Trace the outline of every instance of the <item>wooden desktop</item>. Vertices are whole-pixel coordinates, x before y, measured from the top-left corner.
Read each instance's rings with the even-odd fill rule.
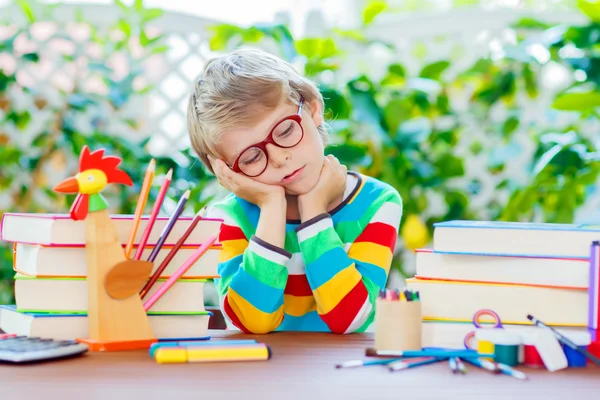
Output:
[[[600,368],[591,365],[583,369],[569,369],[553,373],[525,368],[519,368],[528,374],[528,381],[522,381],[503,375],[496,376],[469,366],[467,375],[453,375],[445,362],[392,373],[380,366],[336,370],[335,363],[363,358],[365,348],[373,345],[373,334],[338,335],[319,333],[276,333],[265,335],[247,335],[231,331],[211,330],[210,334],[216,340],[231,338],[252,338],[271,346],[273,357],[270,361],[201,364],[182,364],[160,365],[150,358],[146,350],[105,353],[90,353],[78,358],[24,366],[0,365],[0,386],[3,398],[14,399],[45,398],[56,393],[62,399],[179,399],[192,398],[217,399],[242,398],[277,399],[381,399],[385,398],[426,399],[476,398],[480,399],[594,399],[600,392]]]

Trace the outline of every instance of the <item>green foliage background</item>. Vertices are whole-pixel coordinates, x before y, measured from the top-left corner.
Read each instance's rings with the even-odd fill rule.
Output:
[[[383,78],[375,78],[362,69],[371,46],[384,46],[392,55],[396,50],[390,42],[370,39],[369,28],[381,13],[391,12],[385,1],[368,1],[363,12],[363,26],[354,30],[331,29],[320,37],[294,37],[285,25],[262,24],[246,27],[223,24],[212,27],[211,50],[223,52],[240,45],[261,46],[285,58],[318,83],[324,97],[332,141],[328,149],[350,167],[390,183],[402,194],[405,205],[400,241],[393,267],[406,276],[402,254],[416,246],[426,244],[436,221],[455,219],[541,220],[549,222],[572,222],[577,210],[594,191],[600,170],[598,138],[589,135],[584,126],[598,122],[600,71],[600,2],[581,0],[576,3],[589,22],[582,26],[553,26],[531,19],[515,21],[516,45],[505,47],[503,58],[484,57],[457,73],[452,59],[441,59],[424,65],[415,73],[398,61],[390,62]],[[90,29],[89,43],[74,43],[76,52],[60,56],[80,66],[83,80],[92,76],[105,84],[105,94],[92,93],[83,85],[75,85],[71,90],[56,89],[52,101],[34,87],[21,87],[16,72],[43,59],[43,53],[17,54],[13,44],[19,36],[30,37],[33,24],[51,19],[52,7],[26,1],[18,1],[26,21],[18,26],[13,36],[0,41],[0,52],[17,57],[17,70],[0,72],[0,195],[10,197],[9,206],[0,212],[66,212],[73,198],[54,195],[48,168],[62,166],[62,177],[72,173],[82,144],[106,148],[108,153],[123,157],[123,167],[132,177],[135,187],[114,186],[107,194],[115,212],[133,213],[145,167],[150,159],[143,123],[120,111],[154,89],[151,84],[140,88],[134,82],[144,73],[148,57],[167,51],[163,35],[150,35],[148,27],[163,14],[161,10],[146,8],[141,0],[129,7],[115,0],[121,16],[108,30],[99,29],[79,16],[78,23]],[[508,192],[508,196],[493,197],[487,205],[474,206],[472,200],[481,182],[457,183],[465,175],[466,160],[488,150],[478,141],[470,143],[468,154],[457,154],[456,149],[461,140],[467,140],[474,125],[503,150],[517,140],[527,140],[536,148],[527,164],[526,180],[500,179],[495,190]],[[158,176],[174,168],[174,189],[167,195],[173,203],[186,188],[192,189],[189,211],[196,211],[213,199],[204,189],[213,181],[189,149],[157,158]],[[556,94],[552,106],[543,112],[552,118],[564,112],[574,117],[567,126],[523,123],[525,105],[539,101],[542,68],[548,61],[566,67],[574,82]],[[0,304],[12,301],[11,247],[0,243]],[[491,152],[485,174],[492,177],[499,174],[512,162],[513,152]],[[114,52],[126,56],[130,68],[125,76],[118,76],[104,61]],[[42,110],[51,118],[26,139],[18,135],[33,123]],[[541,46],[548,54],[547,61],[534,57],[529,50],[532,43]],[[348,57],[365,54],[348,78]],[[95,58],[87,56],[84,48],[92,43],[102,50]],[[431,198],[439,198],[447,207],[435,212]],[[467,96],[467,110],[455,106],[456,98]],[[111,130],[116,120],[129,134]],[[18,97],[30,99],[28,107],[19,106]],[[143,50],[134,56],[130,49],[132,43]],[[502,108],[502,118],[492,117],[493,111]],[[15,25],[14,21],[4,21],[4,25]],[[154,187],[149,204],[157,193]]]

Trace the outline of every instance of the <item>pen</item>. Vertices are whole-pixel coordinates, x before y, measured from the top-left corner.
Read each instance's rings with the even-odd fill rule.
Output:
[[[518,379],[527,379],[527,376],[523,372],[513,369],[505,364],[497,363],[484,359],[465,359],[464,361],[478,367],[489,371],[496,374],[501,373],[511,376]]]
[[[407,361],[399,361],[392,363],[388,365],[388,371],[393,372],[398,371],[415,367],[435,363],[446,359],[442,357],[426,357],[418,361],[409,362]]]
[[[384,365],[403,360],[403,358],[394,358],[390,359],[366,360],[358,360],[348,361],[338,364],[336,364],[335,368],[347,368],[367,366],[374,365]]]
[[[397,351],[393,351],[377,350],[373,348],[367,348],[365,356],[378,357],[443,357],[447,358],[452,357],[468,358],[489,357],[493,357],[493,354],[485,354],[470,350],[445,350],[441,349],[423,350]]]
[[[450,357],[448,360],[449,366],[453,374],[459,373],[457,365],[456,360],[454,357]]]
[[[462,374],[466,374],[467,372],[466,366],[464,364],[460,358],[457,357],[455,358],[457,366],[459,370]]]
[[[538,319],[529,314],[528,313],[527,318],[533,323],[539,327],[545,328],[550,330],[560,342],[583,355],[591,361],[598,366],[600,366],[600,359],[589,352],[585,349],[581,348],[569,339],[553,328],[547,325]]]

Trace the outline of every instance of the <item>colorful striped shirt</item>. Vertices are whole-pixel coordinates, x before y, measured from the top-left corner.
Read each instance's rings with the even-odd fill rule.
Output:
[[[222,245],[218,268],[219,279],[215,280],[223,313],[229,323],[247,333],[266,333],[274,331],[315,331],[341,333],[363,332],[373,322],[376,299],[379,289],[385,287],[397,237],[402,211],[402,201],[397,191],[389,185],[376,179],[353,172],[348,172],[348,188],[341,204],[333,210],[304,222],[287,220],[284,249],[260,240],[255,234],[260,212],[257,206],[232,194],[212,206],[209,212],[209,216],[223,219],[219,240]]]

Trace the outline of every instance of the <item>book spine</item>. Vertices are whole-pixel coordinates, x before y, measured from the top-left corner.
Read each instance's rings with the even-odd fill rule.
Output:
[[[600,263],[600,242],[594,241],[591,246],[590,257],[589,281],[588,292],[589,296],[588,313],[588,327],[595,340],[596,332],[598,328],[598,324],[600,311],[599,297],[600,283],[600,275],[599,271]]]

